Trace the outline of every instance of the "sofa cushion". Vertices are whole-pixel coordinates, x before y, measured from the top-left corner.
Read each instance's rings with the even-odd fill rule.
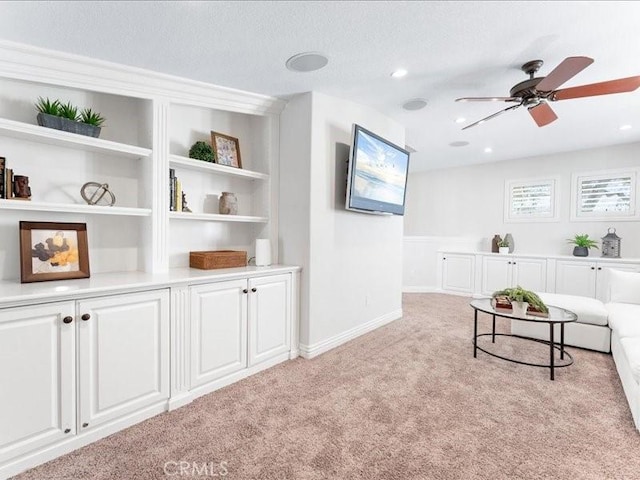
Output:
[[[616,332],[619,338],[632,337],[640,337],[640,305],[629,304],[625,303],[614,303],[610,302],[605,305],[605,309],[608,311],[609,317],[609,325],[612,330]]]
[[[628,303],[640,305],[640,273],[623,271],[612,269],[609,272],[609,301],[616,303]]]
[[[638,383],[640,383],[640,337],[631,337],[627,338],[620,339],[620,344],[629,364],[630,369],[634,379]]]
[[[546,293],[537,293],[541,299],[546,305],[550,305],[566,309],[573,312],[577,315],[577,322],[581,323],[597,325],[607,325],[608,321],[608,313],[602,302],[596,299],[585,297],[560,294]]]

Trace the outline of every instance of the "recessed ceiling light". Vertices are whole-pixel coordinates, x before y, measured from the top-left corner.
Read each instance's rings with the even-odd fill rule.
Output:
[[[458,124],[462,123],[466,121],[466,118],[462,117],[458,117],[460,118],[456,118],[455,123],[459,123]]]
[[[322,68],[328,64],[328,58],[323,54],[316,52],[308,52],[302,53],[293,56],[286,61],[286,67],[290,70],[300,72],[308,72],[318,70]]]
[[[449,146],[454,147],[461,147],[469,145],[469,142],[467,141],[456,141],[449,143]]]
[[[493,151],[491,147],[487,147],[484,149],[484,153],[492,153],[492,151]]]
[[[424,99],[420,98],[416,98],[408,101],[403,104],[402,107],[407,110],[419,110],[427,106],[427,101]]]
[[[401,78],[407,75],[407,70],[403,69],[398,69],[391,73],[391,77],[396,78]]]
[[[627,124],[621,126],[620,125],[619,130],[629,130],[633,127],[631,126],[633,125]]]

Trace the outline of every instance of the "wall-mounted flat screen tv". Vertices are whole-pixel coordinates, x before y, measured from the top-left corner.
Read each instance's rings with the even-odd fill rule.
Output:
[[[352,137],[348,167],[346,202],[346,210],[377,214],[388,214],[403,215],[405,208],[405,197],[410,156],[409,152],[359,125],[353,124]]]

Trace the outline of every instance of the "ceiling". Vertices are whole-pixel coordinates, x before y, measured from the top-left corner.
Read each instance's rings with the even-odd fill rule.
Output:
[[[463,132],[460,127],[506,107],[504,103],[454,103],[455,98],[465,96],[506,96],[513,85],[527,78],[519,67],[528,60],[543,59],[545,63],[538,75],[544,76],[567,56],[591,56],[596,62],[565,84],[563,88],[640,74],[640,42],[637,35],[640,16],[640,2],[542,1],[512,2],[291,1],[195,2],[189,1],[141,2],[113,1],[94,2],[82,1],[59,2],[0,1],[0,38],[125,64],[216,84],[286,98],[295,94],[313,90],[368,105],[401,122],[406,128],[406,143],[416,150],[410,167],[414,171],[512,159],[640,141],[640,90],[629,93],[563,101],[551,104],[560,119],[539,129],[523,107]],[[299,52],[320,51],[330,58],[326,68],[305,74],[285,69],[285,60]],[[403,111],[402,104],[413,98],[425,98],[429,105],[420,111]],[[408,76],[395,80],[389,74],[398,68],[408,69]],[[452,142],[470,142],[466,147],[451,147]],[[457,117],[467,118],[465,124],[455,124]],[[623,124],[633,125],[628,131],[618,129]]]

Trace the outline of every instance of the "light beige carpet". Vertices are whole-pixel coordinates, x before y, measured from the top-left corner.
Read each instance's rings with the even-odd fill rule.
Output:
[[[206,478],[202,475],[176,475],[179,461],[216,466],[224,478],[248,480],[293,479],[606,479],[627,480],[640,479],[640,434],[636,431],[610,355],[571,348],[576,364],[557,371],[555,382],[549,381],[548,370],[508,363],[479,352],[477,360],[472,357],[472,312],[467,298],[435,294],[405,294],[404,318],[359,338],[310,361],[298,358],[201,398],[180,409],[153,418],[23,474],[19,479],[129,479]],[[542,359],[548,350],[534,343],[513,347],[535,356],[537,349],[543,348]],[[489,331],[488,317],[482,317],[482,330]]]

